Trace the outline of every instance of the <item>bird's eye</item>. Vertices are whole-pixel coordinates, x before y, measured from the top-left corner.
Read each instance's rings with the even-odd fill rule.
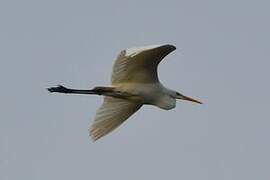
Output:
[[[177,92],[176,91],[176,95],[180,96],[181,94]]]

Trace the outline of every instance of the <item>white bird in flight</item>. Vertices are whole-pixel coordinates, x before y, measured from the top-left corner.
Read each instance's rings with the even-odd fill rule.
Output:
[[[119,126],[140,108],[144,104],[157,106],[162,109],[169,110],[175,108],[176,104],[176,99],[180,99],[202,104],[202,102],[189,97],[185,96],[178,92],[167,88],[162,85],[159,80],[157,70],[158,65],[164,57],[176,49],[175,46],[167,44],[168,45],[161,45],[147,46],[136,48],[132,48],[121,51],[114,63],[111,78],[111,86],[99,86],[89,90],[70,89],[60,85],[56,87],[47,88],[49,92],[80,94],[93,94],[105,96],[104,101],[100,108],[97,111],[94,121],[89,129],[90,137],[95,141],[107,134]]]

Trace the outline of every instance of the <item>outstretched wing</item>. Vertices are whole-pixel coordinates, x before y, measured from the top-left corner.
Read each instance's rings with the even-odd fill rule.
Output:
[[[137,48],[132,48],[121,51],[116,60],[114,64],[113,69],[111,80],[113,86],[114,85],[120,83],[125,83],[129,82],[138,83],[151,83],[158,82],[157,66],[164,57],[177,48],[172,45],[157,45],[155,46],[149,46]]]
[[[95,141],[103,136],[107,134],[119,126],[142,106],[142,104],[135,103],[124,99],[120,99],[111,97],[104,97],[104,101],[102,105],[97,111],[94,121],[90,128],[90,135],[94,141]]]

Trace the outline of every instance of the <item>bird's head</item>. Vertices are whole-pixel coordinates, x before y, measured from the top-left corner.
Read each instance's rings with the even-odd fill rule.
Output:
[[[174,97],[175,99],[179,99],[193,102],[200,104],[204,104],[202,102],[194,99],[190,97],[182,95],[181,93],[175,91],[174,93]]]

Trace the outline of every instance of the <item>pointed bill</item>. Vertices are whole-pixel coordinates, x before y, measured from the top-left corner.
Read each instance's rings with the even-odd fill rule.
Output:
[[[200,104],[204,104],[200,101],[199,101],[187,96],[183,96],[182,99],[185,100],[197,103]]]

